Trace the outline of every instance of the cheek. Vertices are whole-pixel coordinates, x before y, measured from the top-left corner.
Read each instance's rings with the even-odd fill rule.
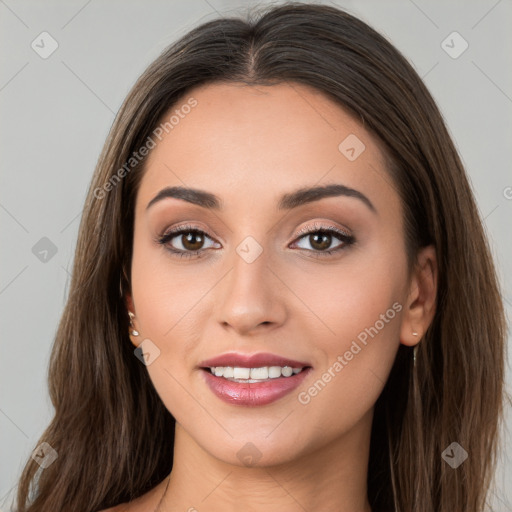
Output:
[[[303,332],[316,333],[311,339],[314,344],[315,356],[320,363],[317,369],[317,380],[312,387],[303,390],[302,404],[317,401],[318,410],[333,412],[337,410],[341,413],[340,421],[354,421],[374,404],[383,388],[393,364],[399,345],[401,314],[403,309],[401,291],[404,277],[402,263],[391,258],[387,262],[383,258],[370,264],[361,258],[354,264],[323,275],[324,270],[310,274],[307,280],[296,281],[297,287],[294,291],[301,297],[307,297],[307,305],[316,316],[304,315],[302,328]]]
[[[181,424],[186,425],[191,415],[200,415],[200,410],[192,412],[196,403],[184,388],[189,379],[192,368],[198,363],[196,349],[202,328],[197,320],[201,310],[201,299],[212,286],[197,277],[197,271],[192,273],[192,266],[181,266],[172,263],[163,248],[135,243],[132,264],[132,290],[141,341],[148,339],[157,347],[158,355],[146,368],[153,384],[165,406]]]
[[[405,277],[402,262],[393,257],[387,259],[355,254],[335,266],[326,265],[313,270],[309,267],[283,273],[283,280],[293,283],[293,291],[304,303],[313,315],[306,315],[311,328],[315,316],[317,333],[328,343],[326,347],[331,354],[333,350],[342,349],[361,334],[360,339],[364,341],[366,330],[377,326],[379,339],[396,339],[400,329],[400,316],[403,286]]]
[[[195,371],[196,366],[205,356],[201,351],[206,325],[211,316],[209,309],[218,277],[218,272],[212,272],[204,263],[190,264],[180,264],[179,259],[173,259],[164,249],[136,239],[132,263],[132,291],[141,339],[150,339],[158,348],[160,354],[153,364],[148,366],[148,371],[165,403],[167,399],[178,400],[184,391],[175,380],[185,382]]]
[[[205,272],[201,273],[192,265],[179,265],[179,259],[173,259],[163,247],[153,246],[149,243],[144,241],[136,242],[132,262],[132,291],[140,329],[146,337],[154,338],[163,341],[172,339],[178,331],[190,322],[190,318],[194,315],[201,299],[210,290],[211,286]],[[197,279],[200,274],[202,279]]]

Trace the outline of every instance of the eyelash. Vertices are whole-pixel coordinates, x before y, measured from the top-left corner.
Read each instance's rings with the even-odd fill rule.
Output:
[[[356,240],[353,236],[348,234],[333,226],[326,227],[316,223],[312,226],[302,228],[295,236],[295,240],[299,240],[307,235],[316,234],[335,234],[336,238],[340,239],[343,243],[334,249],[323,251],[319,251],[304,249],[309,252],[314,253],[313,257],[327,257],[353,244]],[[176,256],[190,258],[198,255],[207,249],[202,249],[195,251],[186,251],[175,249],[167,245],[172,239],[184,234],[189,234],[191,233],[205,235],[209,238],[212,238],[204,231],[193,226],[187,225],[180,226],[156,237],[155,241],[166,248],[170,253]]]

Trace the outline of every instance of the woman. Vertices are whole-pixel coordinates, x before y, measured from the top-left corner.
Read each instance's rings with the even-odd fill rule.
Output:
[[[125,100],[108,137],[89,190],[80,228],[69,298],[56,337],[48,380],[56,415],[41,438],[57,454],[51,464],[27,463],[18,489],[18,510],[128,511],[223,510],[476,512],[483,510],[494,467],[498,429],[502,415],[505,323],[495,271],[466,174],[434,101],[416,73],[396,49],[366,24],[332,6],[288,4],[270,9],[257,20],[220,19],[199,26],[166,50],[143,74]]]

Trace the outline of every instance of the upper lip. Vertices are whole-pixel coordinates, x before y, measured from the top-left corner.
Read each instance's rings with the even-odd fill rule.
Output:
[[[203,368],[214,367],[236,367],[255,368],[269,366],[289,366],[293,368],[301,368],[311,366],[307,363],[289,359],[285,357],[274,354],[267,353],[247,354],[233,352],[229,352],[204,361],[198,365]]]

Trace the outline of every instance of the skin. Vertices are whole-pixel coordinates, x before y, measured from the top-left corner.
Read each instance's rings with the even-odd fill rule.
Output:
[[[176,419],[175,458],[170,484],[159,511],[317,511],[370,512],[366,484],[373,409],[387,379],[400,343],[412,346],[420,341],[434,315],[437,274],[434,247],[421,248],[412,275],[407,272],[401,201],[386,169],[380,144],[351,115],[316,90],[299,84],[252,87],[233,83],[201,86],[188,94],[199,102],[151,151],[137,197],[132,262],[132,294],[126,297],[127,308],[135,313],[134,324],[141,336],[131,338],[135,347],[148,337],[161,353],[146,369],[165,406]],[[248,407],[223,403],[207,388],[199,362],[231,350],[247,353],[269,352],[309,363],[314,368],[300,388],[267,406]],[[280,196],[301,187],[339,183],[362,192],[378,211],[374,213],[357,197],[328,197],[287,212],[276,210]],[[309,389],[347,351],[363,330],[372,326],[397,302],[402,308],[306,405],[298,402],[298,393]],[[178,224],[190,224],[206,232],[201,255],[187,259],[174,256],[154,239]],[[348,231],[357,241],[330,256],[314,258],[320,251],[308,235],[295,236],[300,228],[316,224]],[[170,186],[188,186],[211,192],[223,199],[224,211],[218,213],[171,197],[146,207],[161,189]],[[167,484],[166,479],[146,495],[115,510],[154,510]],[[252,236],[264,250],[250,265],[235,250],[248,235]],[[337,147],[350,134],[355,134],[367,148],[352,162]],[[236,455],[249,441],[256,446],[262,456],[255,467],[245,466]],[[175,249],[191,250],[182,234],[169,241]],[[328,249],[344,245],[334,234]]]

